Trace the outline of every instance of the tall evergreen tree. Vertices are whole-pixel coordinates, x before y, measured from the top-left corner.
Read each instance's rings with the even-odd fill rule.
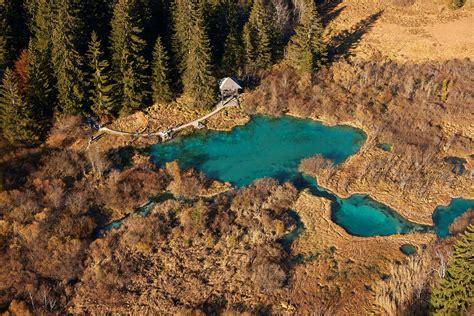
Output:
[[[323,27],[315,5],[314,0],[306,0],[306,4],[304,10],[301,15],[300,21],[288,45],[287,52],[287,63],[301,73],[311,73],[325,62],[327,58],[327,49],[322,37],[323,31]]]
[[[116,98],[121,107],[120,111],[123,113],[129,113],[143,107],[149,99],[150,93],[148,84],[147,65],[143,54],[146,44],[142,37],[142,31],[140,19],[139,5],[137,0],[118,0],[114,7],[113,19],[111,23],[112,29],[110,41],[111,45],[113,74],[113,78],[117,86],[117,93]]]
[[[58,92],[59,109],[64,113],[73,114],[79,114],[83,109],[85,98],[85,78],[82,69],[83,65],[81,57],[77,50],[77,37],[81,29],[80,22],[77,18],[78,12],[77,6],[74,0],[58,0],[58,4],[55,25],[52,36],[52,53],[54,69],[57,81],[56,85]]]
[[[247,70],[260,69],[268,69],[272,63],[272,52],[274,49],[274,44],[272,33],[274,30],[271,23],[271,17],[268,8],[264,5],[263,0],[254,0],[249,19],[246,24],[243,31],[245,50],[246,64]]]
[[[155,44],[153,52],[152,79],[153,100],[156,102],[167,102],[171,101],[172,97],[172,92],[170,84],[169,75],[169,61],[167,53],[165,47],[164,47],[160,37],[158,37]]]
[[[454,253],[449,262],[445,278],[440,282],[438,286],[433,289],[431,300],[432,311],[434,315],[460,315],[469,314],[474,311],[474,225],[470,225],[465,232],[462,237],[455,245]]]
[[[113,86],[110,81],[108,74],[109,70],[109,62],[105,59],[104,59],[100,41],[94,31],[91,37],[87,54],[90,73],[90,85],[89,83],[91,109],[99,116],[107,115],[111,115],[114,108],[114,104],[112,96],[112,92]]]
[[[238,20],[237,13],[237,6],[234,1],[229,1],[227,4],[229,7],[227,11],[227,23],[229,27],[229,31],[225,41],[224,50],[223,56],[221,62],[221,67],[226,76],[233,75],[238,75],[242,67],[243,63],[243,57],[244,52],[242,48],[242,42],[240,33]]]
[[[51,0],[38,0],[35,8],[33,22],[31,23],[32,35],[28,48],[28,73],[30,90],[29,93],[33,103],[37,105],[43,116],[50,116],[53,112],[53,108],[56,103],[56,96],[54,72],[52,62],[52,40],[55,10]]]
[[[5,71],[1,86],[0,87],[0,107],[1,127],[3,135],[11,144],[18,145],[34,145],[39,143],[41,135],[41,127],[38,122],[35,111],[26,101],[24,97],[20,94],[20,90],[18,84],[18,79],[12,70],[8,68]]]
[[[28,51],[28,98],[29,98],[28,102],[35,105],[38,111],[38,115],[41,117],[50,117],[53,113],[53,106],[56,102],[52,76],[51,75],[52,70],[47,55],[42,55],[40,50],[36,48],[34,40],[30,40]]]
[[[233,28],[226,39],[224,49],[224,53],[221,64],[221,69],[225,72],[227,76],[237,76],[242,68],[243,60],[243,54],[242,43],[239,35]]]
[[[3,71],[5,68],[7,64],[8,57],[6,45],[6,41],[4,37],[0,33],[0,76],[4,75],[3,74]]]
[[[193,0],[174,0],[172,12],[173,12],[173,30],[172,41],[173,55],[174,57],[172,61],[174,66],[177,70],[180,78],[186,67],[186,57],[189,51],[189,44],[193,36],[192,31],[193,22],[189,14],[194,11],[194,7]]]
[[[196,106],[205,108],[211,106],[215,98],[215,88],[216,80],[212,73],[212,57],[210,47],[210,42],[208,37],[204,20],[203,9],[203,2],[201,0],[193,2],[192,11],[188,14],[193,24],[191,30],[193,35],[190,40],[186,57],[186,68],[183,77],[184,90],[185,94],[193,98]]]
[[[8,31],[9,29],[6,18],[6,7],[5,3],[0,3],[0,75],[3,79],[3,72],[6,67],[10,61],[10,53],[7,45]]]

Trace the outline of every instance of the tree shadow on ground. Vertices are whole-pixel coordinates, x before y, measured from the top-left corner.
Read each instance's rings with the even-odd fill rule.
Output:
[[[332,38],[330,44],[328,48],[330,58],[333,60],[337,58],[346,57],[350,57],[356,47],[357,47],[364,35],[370,31],[375,23],[381,16],[383,14],[383,10],[381,10],[360,21],[355,25],[349,29],[343,31]]]
[[[343,6],[339,8],[335,8],[343,1],[341,0],[336,0],[334,1],[330,0],[326,0],[321,3],[317,3],[317,8],[318,12],[321,17],[321,21],[324,27],[328,27],[326,26],[333,20],[337,18],[346,7],[347,6]]]

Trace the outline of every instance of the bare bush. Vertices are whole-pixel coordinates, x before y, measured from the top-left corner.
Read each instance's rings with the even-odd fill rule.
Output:
[[[331,175],[334,170],[334,165],[332,161],[323,157],[322,155],[317,155],[310,158],[306,158],[302,160],[299,167],[299,171],[311,175],[317,175],[322,176],[327,180]]]
[[[454,235],[457,235],[465,231],[466,229],[469,225],[474,223],[474,209],[469,209],[469,210],[455,220],[449,227],[449,232]]]
[[[409,315],[417,312],[421,310],[426,310],[428,305],[429,296],[431,269],[431,257],[426,253],[408,258],[407,262],[399,265],[395,264],[391,266],[388,280],[379,281],[375,289],[375,304],[382,308],[387,315]]]

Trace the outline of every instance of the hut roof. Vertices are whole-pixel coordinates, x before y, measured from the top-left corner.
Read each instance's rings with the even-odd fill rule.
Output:
[[[230,90],[230,91],[242,89],[242,87],[238,84],[236,80],[230,77],[228,77],[221,79],[219,82],[219,88],[221,91],[226,90]]]

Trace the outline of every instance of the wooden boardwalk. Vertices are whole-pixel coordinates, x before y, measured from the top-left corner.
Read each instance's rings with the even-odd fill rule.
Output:
[[[239,105],[238,97],[234,96],[231,96],[226,99],[220,102],[216,105],[214,110],[203,116],[195,120],[167,130],[150,133],[145,131],[139,132],[132,132],[122,131],[111,129],[107,127],[100,127],[96,135],[92,137],[89,141],[89,145],[93,142],[101,138],[104,134],[108,134],[120,136],[144,137],[157,138],[161,138],[162,141],[166,141],[172,139],[176,133],[189,127],[193,127],[197,129],[204,128],[204,122],[208,119],[217,114],[221,111],[227,108],[231,107],[235,107]]]

